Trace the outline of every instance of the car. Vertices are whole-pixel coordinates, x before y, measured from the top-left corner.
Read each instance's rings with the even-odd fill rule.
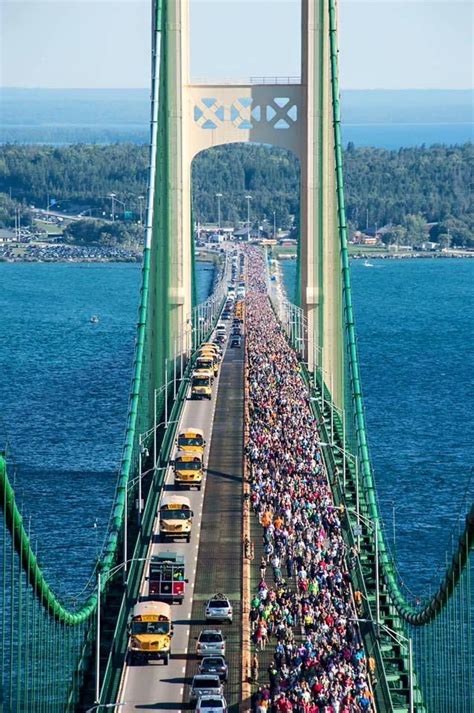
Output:
[[[228,677],[228,667],[224,657],[222,656],[205,656],[201,661],[199,668],[199,674],[211,674],[218,675],[222,681],[226,682]]]
[[[226,700],[223,695],[218,696],[212,695],[207,695],[200,698],[199,697],[196,708],[196,713],[227,713],[227,705]]]
[[[190,695],[190,701],[196,701],[200,697],[207,695],[217,695],[219,696],[223,694],[223,686],[219,676],[215,674],[198,674],[193,677]]]
[[[215,621],[226,621],[232,624],[233,612],[233,608],[228,598],[223,593],[218,593],[209,599],[205,608],[205,615],[206,621],[212,620]]]
[[[214,629],[203,629],[197,638],[196,645],[196,656],[201,657],[212,655],[218,655],[225,656],[225,648],[226,650],[225,638],[220,630]]]
[[[233,348],[241,348],[241,337],[239,336],[234,336],[231,338],[230,347]]]
[[[241,336],[241,327],[236,325],[232,329],[232,336]]]

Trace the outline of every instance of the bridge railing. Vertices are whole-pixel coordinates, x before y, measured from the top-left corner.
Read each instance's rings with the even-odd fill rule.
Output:
[[[201,85],[206,86],[238,86],[261,85],[296,85],[301,84],[301,76],[296,75],[294,76],[254,76],[239,78],[234,77],[220,78],[206,78],[202,77],[192,78],[191,84],[197,86]]]
[[[333,477],[331,482],[336,503],[343,504],[346,514],[345,537],[349,548],[355,547],[359,554],[351,570],[353,584],[363,595],[363,610],[360,614],[360,625],[367,653],[375,658],[378,682],[376,689],[378,710],[390,710],[402,704],[419,711],[470,711],[474,665],[472,639],[473,602],[471,586],[474,557],[472,552],[474,540],[474,506],[470,511],[452,551],[446,554],[446,567],[440,583],[433,587],[434,593],[421,602],[407,592],[397,567],[395,554],[391,551],[388,542],[391,524],[383,520],[378,507],[374,480],[369,480],[360,468],[360,449],[354,446],[347,427],[346,412],[351,413],[351,406],[341,411],[334,405],[326,374],[317,364],[311,373],[306,364],[307,322],[302,309],[288,301],[283,293],[274,289],[269,278],[269,295],[275,311],[289,342],[298,354],[311,397],[311,404],[320,425],[322,448],[328,471]],[[410,661],[410,650],[414,655],[414,663]],[[393,681],[393,686],[386,686],[385,681]]]
[[[360,550],[357,567],[363,572],[370,602],[366,631],[372,632],[371,652],[375,651],[380,666],[380,655],[384,660],[388,675],[390,704],[387,709],[387,696],[378,690],[380,710],[392,710],[394,706],[407,705],[407,710],[454,711],[468,711],[472,706],[474,660],[472,640],[473,604],[470,585],[473,565],[474,513],[472,508],[451,554],[447,555],[444,575],[424,601],[414,600],[404,585],[386,535],[390,528],[381,517],[368,443],[353,310],[344,201],[339,96],[337,72],[336,19],[335,2],[330,0],[331,76],[338,217],[343,289],[346,384],[344,409],[338,409],[332,401],[332,386],[329,376],[322,367],[322,346],[311,344],[315,363],[312,374],[307,373],[308,384],[312,390],[312,404],[324,418],[323,429],[330,447],[325,449],[333,472],[337,474],[335,486],[345,505],[350,539]],[[269,276],[267,281],[271,302],[290,343],[299,354],[302,364],[307,366],[308,330],[303,310],[290,302]],[[414,650],[414,664],[410,654]]]
[[[473,562],[472,554],[474,523],[472,510],[466,520],[466,525],[455,549],[451,563],[447,565],[445,574],[435,592],[424,602],[411,602],[407,597],[382,531],[367,437],[352,300],[343,181],[341,124],[338,76],[337,13],[335,0],[329,1],[330,62],[335,158],[337,204],[343,285],[346,356],[348,361],[350,424],[354,431],[358,472],[377,548],[377,558],[386,588],[389,612],[394,622],[403,621],[403,631],[416,638],[415,658],[425,698],[432,706],[430,710],[464,711],[472,702],[472,673],[465,677],[461,661],[467,661],[471,673],[473,668],[472,634],[463,626],[449,626],[443,618],[457,617],[457,624],[470,619],[472,612],[472,601],[470,597],[470,572]],[[450,663],[448,651],[457,651],[458,664]],[[415,631],[420,627],[425,628],[422,635]],[[430,655],[430,650],[436,649],[439,655]],[[443,707],[443,699],[449,706]]]
[[[0,691],[3,695],[3,713],[34,711],[62,713],[75,710],[81,695],[85,677],[90,674],[96,637],[97,589],[97,572],[101,572],[101,597],[104,602],[110,589],[108,574],[119,566],[124,556],[124,525],[131,514],[131,508],[135,500],[137,484],[130,486],[136,476],[139,459],[137,450],[138,434],[133,434],[133,444],[130,448],[130,416],[136,408],[137,372],[135,368],[130,399],[128,437],[125,446],[105,544],[91,577],[82,593],[73,600],[63,600],[48,582],[31,539],[30,526],[23,520],[7,470],[7,455],[0,451],[0,507],[3,518],[0,557],[1,587],[0,592],[2,641]],[[223,269],[214,291],[207,300],[194,309],[195,334],[188,358],[181,371],[177,372],[174,395],[172,379],[167,387],[174,404],[167,419],[170,424],[175,421],[183,402],[194,360],[193,351],[199,342],[209,337],[222,308],[227,290],[227,270]],[[155,497],[160,490],[163,478],[163,469],[173,436],[173,427],[162,431],[163,441],[156,462],[157,466],[151,490]],[[144,526],[139,540],[143,542],[145,530],[154,518],[146,514],[151,512],[150,505],[144,514]],[[131,583],[137,580],[136,567],[130,567]],[[135,364],[139,363],[140,343],[138,338]],[[137,595],[132,586],[126,596]]]

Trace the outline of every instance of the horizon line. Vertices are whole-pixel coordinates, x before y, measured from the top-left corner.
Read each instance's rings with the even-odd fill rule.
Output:
[[[150,91],[151,88],[146,86],[140,87],[88,87],[84,86],[76,87],[58,87],[36,86],[4,86],[0,85],[0,90],[30,90],[61,91]],[[397,88],[375,87],[360,87],[356,88],[350,87],[341,87],[341,91],[361,91],[368,92],[372,91],[401,92],[413,91],[414,92],[435,91],[464,92],[474,92],[474,87],[457,88],[439,87],[415,87]],[[216,82],[220,79],[216,77]],[[190,84],[194,83],[191,80]]]

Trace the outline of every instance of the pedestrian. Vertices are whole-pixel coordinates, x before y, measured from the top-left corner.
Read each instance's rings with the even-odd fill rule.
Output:
[[[258,682],[259,672],[259,662],[257,653],[255,653],[252,659],[251,670],[251,677],[253,682],[256,683]]]

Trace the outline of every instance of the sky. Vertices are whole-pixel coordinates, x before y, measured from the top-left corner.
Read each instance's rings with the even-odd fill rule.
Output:
[[[151,5],[141,0],[0,0],[0,87],[94,88],[140,88],[149,86]],[[474,0],[339,0],[340,62],[341,88],[346,89],[465,89],[474,87]],[[255,76],[296,76],[300,75],[299,0],[191,0],[191,77],[219,79]]]

